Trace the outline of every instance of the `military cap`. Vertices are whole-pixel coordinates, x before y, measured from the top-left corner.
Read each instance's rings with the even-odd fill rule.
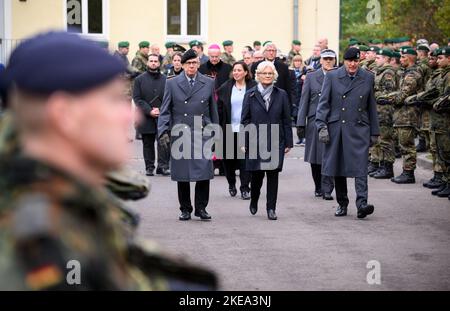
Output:
[[[360,50],[357,48],[352,47],[348,49],[347,49],[345,53],[344,54],[344,60],[351,60],[360,59]]]
[[[450,47],[444,47],[440,49],[439,49],[437,53],[437,55],[439,55],[450,56]]]
[[[413,49],[413,47],[411,46],[402,46],[401,48],[400,46],[400,51],[404,49]]]
[[[409,47],[404,47],[406,48],[401,48],[400,53],[403,55],[412,55],[417,56],[417,53],[413,48]]]
[[[263,47],[264,47],[269,44],[272,44],[272,41],[266,41],[263,43]]]
[[[429,44],[428,40],[424,39],[421,39],[417,40],[417,46],[422,45],[429,45]]]
[[[356,40],[349,40],[349,44],[347,45],[351,46],[358,45],[358,41]]]
[[[376,52],[377,52],[381,49],[377,46],[371,46],[370,48],[369,46],[369,51]]]
[[[380,49],[377,51],[377,55],[380,55],[389,57],[393,57],[393,52],[389,49]]]
[[[233,45],[233,41],[229,40],[227,40],[223,42],[223,46],[225,47],[228,46],[232,46]]]
[[[165,47],[166,49],[171,48],[172,48],[176,45],[175,44],[174,42],[167,42],[166,44],[165,42]]]
[[[388,38],[384,40],[385,45],[386,44],[390,44],[394,43],[394,40],[390,38]]]
[[[184,53],[186,50],[186,48],[178,44],[174,44],[173,48],[175,52],[180,52]]]
[[[329,49],[325,49],[321,51],[321,58],[335,58],[337,57],[335,52],[333,50]]]
[[[392,53],[392,57],[395,58],[400,59],[401,58],[401,54],[399,52],[393,51]]]
[[[147,41],[141,41],[139,44],[139,48],[148,48],[150,45],[151,44]]]
[[[294,45],[301,45],[301,41],[297,40],[293,40],[292,43]]]
[[[421,44],[423,45],[419,45],[417,48],[417,50],[424,51],[425,51],[429,52],[430,50],[429,46],[425,44]]]
[[[190,49],[191,48],[195,46],[200,46],[203,44],[199,41],[197,40],[193,40],[189,42]]]
[[[440,50],[441,49],[436,49],[432,52],[431,53],[430,55],[436,57],[437,57]]]
[[[359,47],[358,47],[360,51],[366,52],[369,51],[369,47],[365,45],[359,45]]]
[[[261,46],[261,42],[259,41],[254,41],[253,44],[253,46]]]
[[[128,41],[122,41],[118,43],[118,47],[121,48],[128,48],[130,44]]]
[[[373,39],[371,43],[374,44],[382,44],[383,42],[379,39]]]
[[[399,41],[399,43],[404,42],[410,41],[410,37],[406,36],[404,37],[402,37],[398,39]]]
[[[197,53],[192,49],[188,49],[183,55],[181,59],[181,63],[184,64],[188,61],[188,60],[193,59],[198,57]]]
[[[21,43],[12,53],[1,84],[7,88],[14,83],[18,88],[27,91],[37,94],[48,95],[56,91],[65,91],[71,93],[83,92],[106,83],[120,74],[126,72],[126,68],[121,60],[111,55],[92,41],[84,39],[77,35],[64,32],[47,32],[30,38]]]

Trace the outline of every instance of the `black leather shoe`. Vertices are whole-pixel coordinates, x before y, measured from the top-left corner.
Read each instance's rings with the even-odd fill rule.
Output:
[[[170,170],[166,169],[162,169],[158,168],[156,171],[156,175],[157,174],[165,176],[169,176],[170,174]]]
[[[323,192],[320,190],[316,190],[315,193],[315,197],[322,197],[323,196]]]
[[[347,207],[345,206],[338,206],[335,213],[335,216],[338,217],[346,216],[347,214]]]
[[[334,199],[332,195],[329,193],[324,193],[323,196],[323,200],[325,200],[330,201]]]
[[[442,185],[438,188],[432,191],[431,194],[435,196],[440,192],[445,189],[446,185],[447,184],[444,184]]]
[[[229,188],[229,192],[231,196],[231,197],[235,197],[237,194],[237,190],[235,186],[230,186]]]
[[[153,170],[147,169],[146,172],[146,176],[154,176]]]
[[[450,194],[450,184],[446,184],[446,187],[438,193],[437,194],[438,197],[445,198],[449,196]]]
[[[366,204],[368,205],[363,206],[359,208],[358,207],[357,217],[360,219],[362,219],[369,215],[373,214],[374,210],[374,206],[370,204]]]
[[[210,220],[211,218],[211,216],[205,211],[207,210],[198,210],[200,211],[195,211],[194,215],[197,217],[200,217],[201,220]]]
[[[191,213],[186,211],[183,211],[179,217],[179,220],[182,221],[187,221],[191,219]]]
[[[268,218],[270,220],[277,220],[277,216],[275,212],[275,210],[271,209],[270,208],[267,212]]]
[[[244,200],[250,200],[251,198],[250,193],[248,191],[245,191],[241,192],[241,198]]]
[[[256,214],[258,210],[258,206],[257,203],[251,202],[250,205],[249,210],[250,208],[250,212],[253,216],[254,215]]]

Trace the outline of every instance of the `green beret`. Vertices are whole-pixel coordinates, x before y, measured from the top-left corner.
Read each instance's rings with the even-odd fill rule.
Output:
[[[227,40],[223,42],[223,46],[225,47],[228,46],[232,46],[233,45],[233,41],[229,40]]]
[[[375,46],[371,46],[370,48],[369,46],[369,51],[376,52],[377,52],[381,49],[379,47]]]
[[[389,57],[393,57],[393,52],[389,49],[380,49],[377,51],[377,55],[380,55]]]
[[[404,42],[410,41],[410,38],[407,36],[403,37],[402,37],[398,39],[399,41],[399,43]]]
[[[265,47],[267,45],[272,43],[272,41],[266,41],[263,43],[263,47]]]
[[[383,42],[379,39],[373,39],[372,42],[372,44],[382,44]]]
[[[128,48],[130,44],[128,41],[122,41],[118,43],[118,47],[121,48]]]
[[[413,47],[411,46],[402,46],[401,48],[400,46],[400,51],[404,49],[413,49]]]
[[[399,52],[393,51],[392,53],[392,57],[395,58],[400,59],[401,58],[401,54]]]
[[[301,42],[298,40],[293,40],[292,43],[294,45],[301,45]]]
[[[359,50],[365,52],[369,51],[369,47],[365,45],[359,45]]]
[[[384,40],[384,43],[387,44],[393,44],[394,42],[394,40],[390,38],[388,38]]]
[[[430,52],[428,51],[430,51],[430,48],[426,45],[419,45],[417,48],[417,50]]]
[[[253,44],[253,46],[261,46],[261,42],[259,41],[254,41]]]
[[[431,52],[430,56],[437,57],[440,50],[441,49],[436,49],[432,52]]]
[[[200,46],[203,44],[199,41],[197,40],[193,40],[189,42],[190,49],[191,48],[195,46]]]
[[[166,44],[165,42],[165,47],[166,49],[171,48],[172,48],[176,45],[175,44],[174,42],[167,42]]]
[[[440,56],[438,55],[450,56],[450,47],[446,46],[448,47],[444,47],[438,50],[437,55]]]
[[[141,41],[139,44],[139,48],[148,48],[150,45],[151,44],[147,41]]]
[[[410,47],[406,47],[408,48],[402,48],[400,51],[401,54],[404,55],[412,55],[417,56],[417,52],[412,48]]]

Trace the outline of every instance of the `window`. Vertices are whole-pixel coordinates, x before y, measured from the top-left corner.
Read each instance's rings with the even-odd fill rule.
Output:
[[[65,0],[65,12],[67,31],[84,35],[96,37],[99,39],[106,39],[107,30],[106,17],[108,12],[107,9],[108,0]]]
[[[166,0],[166,32],[168,40],[172,39],[177,41],[186,43],[187,42],[194,39],[202,40],[206,40],[207,10],[206,6],[207,0]]]

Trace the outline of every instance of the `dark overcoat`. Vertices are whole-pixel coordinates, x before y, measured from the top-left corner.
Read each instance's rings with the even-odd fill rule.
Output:
[[[379,128],[376,104],[374,96],[374,75],[365,69],[358,69],[355,78],[351,79],[345,67],[328,72],[325,77],[316,114],[316,126],[318,131],[324,127],[328,127],[331,142],[325,145],[322,166],[322,174],[329,176],[362,177],[367,175],[368,156],[371,136],[379,136]]]
[[[175,127],[180,130],[184,129],[189,132],[188,138],[191,142],[190,146],[183,144],[178,149],[184,152],[188,146],[190,157],[175,158],[171,149],[171,176],[172,180],[182,182],[192,182],[213,179],[213,163],[210,157],[203,152],[204,147],[206,142],[211,140],[211,137],[203,135],[204,127],[209,124],[214,124],[218,126],[219,121],[216,103],[214,97],[214,80],[198,73],[193,87],[191,88],[185,74],[181,74],[174,78],[167,80],[160,116],[158,120],[158,132],[160,136],[165,132],[170,131]],[[194,117],[200,118],[202,123],[200,128],[194,127]],[[183,138],[183,134],[176,137],[171,136],[171,142],[172,146],[178,140]],[[201,136],[201,144],[194,143],[195,137]],[[200,150],[201,157],[197,157],[194,153],[194,149]]]

